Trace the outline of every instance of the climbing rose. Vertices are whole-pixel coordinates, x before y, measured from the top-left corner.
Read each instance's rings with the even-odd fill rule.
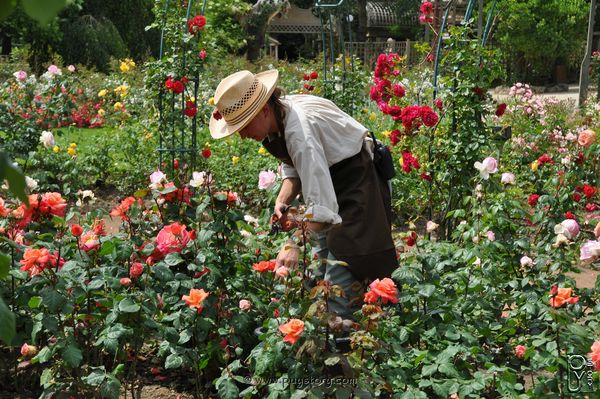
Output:
[[[288,342],[294,344],[298,339],[302,333],[304,329],[304,321],[297,319],[291,319],[289,322],[279,326],[279,331],[285,335],[283,339],[284,342]]]
[[[412,169],[412,168],[419,169],[420,165],[417,159],[408,151],[403,151],[402,154],[401,162],[402,168],[405,173],[410,173]]]
[[[206,18],[202,15],[198,15],[188,20],[188,30],[190,34],[195,34],[201,30],[203,29],[206,24]]]
[[[480,173],[480,177],[485,180],[489,179],[489,175],[497,172],[497,162],[495,158],[491,157],[487,157],[481,162],[474,162],[474,166]]]
[[[597,188],[586,184],[584,184],[582,190],[583,193],[586,198],[589,199],[595,195],[597,191]]]

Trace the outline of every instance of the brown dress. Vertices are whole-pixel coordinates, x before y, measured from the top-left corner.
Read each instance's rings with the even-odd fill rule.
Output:
[[[329,169],[339,208],[338,213],[342,219],[342,223],[327,232],[327,248],[337,259],[348,263],[349,268],[358,279],[372,279],[388,277],[398,265],[396,253],[391,234],[391,198],[388,186],[376,171],[368,151],[364,144],[361,150],[355,155],[332,165]],[[281,161],[293,166],[286,146],[284,134],[272,139],[266,138],[262,144],[270,153]]]

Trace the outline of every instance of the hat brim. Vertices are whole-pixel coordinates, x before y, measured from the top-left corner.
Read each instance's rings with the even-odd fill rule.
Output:
[[[211,115],[209,126],[209,130],[212,138],[217,139],[227,137],[244,128],[259,112],[266,103],[275,89],[278,81],[279,74],[278,70],[274,69],[258,73],[255,75],[256,79],[264,85],[266,90],[251,106],[255,108],[244,120],[234,125],[228,124],[224,118],[216,119]]]

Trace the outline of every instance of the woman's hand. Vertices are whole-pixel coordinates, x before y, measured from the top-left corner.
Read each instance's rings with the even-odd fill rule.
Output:
[[[284,244],[284,245],[280,251],[276,259],[276,267],[284,266],[288,268],[295,268],[298,264],[300,248],[295,244],[288,242]]]

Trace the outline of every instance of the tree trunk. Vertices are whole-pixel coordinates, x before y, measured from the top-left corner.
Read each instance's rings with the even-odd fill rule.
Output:
[[[247,52],[246,56],[248,60],[252,62],[257,60],[260,56],[260,51],[264,44],[266,31],[272,18],[284,10],[289,6],[289,2],[286,0],[258,0],[253,6],[250,15],[246,21],[247,45]]]
[[[11,54],[12,48],[12,40],[11,36],[4,32],[0,32],[1,43],[0,44],[2,48],[2,50],[1,55],[5,56],[9,56]]]
[[[366,41],[367,27],[367,15],[366,8],[367,0],[357,0],[357,13],[358,23],[357,36],[356,41],[360,42],[362,41]]]

